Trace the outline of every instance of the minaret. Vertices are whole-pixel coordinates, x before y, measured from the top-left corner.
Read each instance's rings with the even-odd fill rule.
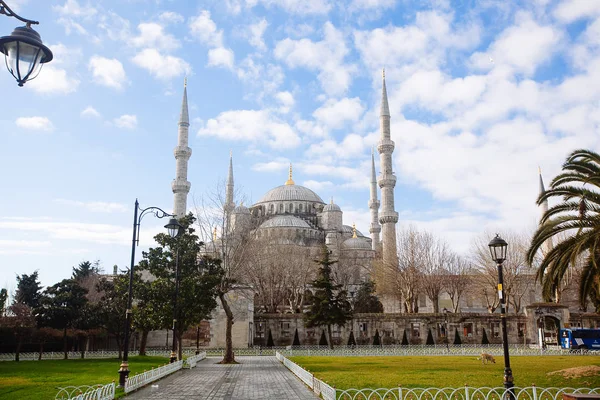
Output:
[[[382,225],[383,261],[385,265],[394,266],[398,263],[396,237],[396,224],[398,220],[398,214],[394,208],[394,188],[397,181],[392,169],[392,156],[395,146],[394,142],[390,139],[390,117],[385,80],[385,70],[383,70],[382,79],[382,96],[380,114],[380,127],[381,137],[378,146],[378,151],[380,155],[380,176],[378,182],[381,192],[381,200],[382,208],[379,214],[379,221]]]
[[[377,181],[376,176],[374,154],[374,149],[372,152],[372,167],[371,174],[370,195],[370,199],[368,203],[368,207],[370,208],[371,218],[371,223],[369,231],[371,233],[372,243],[372,249],[377,250],[379,246],[380,242],[380,237],[381,227],[378,220],[378,212],[380,204],[377,198]]]
[[[226,196],[225,200],[224,209],[226,216],[227,225],[229,226],[229,222],[232,212],[235,208],[235,204],[233,199],[234,195],[234,183],[233,172],[232,157],[232,153],[230,150],[230,157],[229,164],[228,177],[226,187]]]
[[[184,79],[184,90],[180,116],[178,126],[178,144],[174,150],[174,154],[176,161],[176,177],[172,183],[172,190],[174,194],[174,208],[173,212],[178,219],[186,215],[187,209],[187,196],[190,190],[191,184],[187,179],[188,161],[191,156],[192,151],[188,144],[189,117],[187,99],[187,78]]]
[[[538,167],[539,177],[539,197],[546,193],[545,189],[541,171],[541,168]],[[548,238],[543,246],[543,253],[548,254],[553,248],[553,243],[551,238]],[[549,207],[547,198],[540,205],[540,222],[544,214],[548,211]]]

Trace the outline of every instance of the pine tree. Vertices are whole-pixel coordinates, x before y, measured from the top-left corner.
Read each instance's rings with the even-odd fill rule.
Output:
[[[348,320],[352,320],[352,311],[350,303],[347,299],[347,295],[346,291],[342,289],[343,285],[336,284],[332,276],[331,265],[337,262],[329,259],[329,251],[326,246],[323,246],[321,259],[316,261],[320,266],[317,278],[312,283],[314,293],[309,311],[304,316],[306,327],[326,326],[329,345],[333,349],[332,332],[332,325],[344,326]]]
[[[272,335],[271,329],[269,329],[267,343],[266,347],[270,348],[274,346],[274,343]]]
[[[298,346],[302,345],[300,343],[299,337],[298,330],[296,327],[293,341],[292,346]]]
[[[327,340],[324,329],[323,331],[319,341],[319,346],[326,346],[328,345]]]
[[[485,328],[483,328],[482,339],[482,343],[483,345],[487,345],[490,344],[490,343],[487,336]]]
[[[356,345],[356,341],[354,336],[353,331],[351,331],[348,339],[347,346],[351,347],[355,347]]]
[[[435,345],[435,344],[431,329],[428,330],[428,335],[426,341],[426,345]]]
[[[381,346],[381,342],[379,332],[378,334],[378,330],[376,330],[373,342],[373,346]]]
[[[462,341],[458,332],[458,329],[456,329],[455,332],[455,336],[453,344],[456,345],[461,345],[462,343]]]
[[[369,281],[362,282],[353,301],[353,309],[354,313],[383,313],[383,306],[378,297],[374,295],[375,291],[375,283],[369,280]]]
[[[401,344],[402,346],[406,346],[409,345],[407,334],[407,331],[405,330],[404,329],[403,336]]]

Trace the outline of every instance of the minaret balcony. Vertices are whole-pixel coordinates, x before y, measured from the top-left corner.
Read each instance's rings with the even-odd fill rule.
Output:
[[[369,200],[368,205],[369,208],[372,209],[378,209],[380,205],[380,204],[379,200]]]
[[[381,227],[379,223],[371,223],[369,231],[371,233],[380,233],[381,231]]]
[[[388,174],[384,175],[380,175],[379,179],[378,180],[378,184],[380,188],[389,187],[395,187],[396,181],[397,179],[395,175],[391,174]]]
[[[392,223],[397,223],[398,219],[398,213],[394,211],[381,211],[379,214],[379,221],[381,224]]]
[[[191,183],[189,181],[185,180],[173,180],[172,183],[172,191],[175,193],[187,193],[189,192],[191,187]]]
[[[189,147],[185,146],[176,146],[174,150],[174,155],[176,159],[183,159],[187,161],[191,157],[192,151],[193,150]]]
[[[390,154],[394,151],[395,147],[395,142],[389,139],[381,139],[379,143],[377,148],[379,153],[382,154]]]

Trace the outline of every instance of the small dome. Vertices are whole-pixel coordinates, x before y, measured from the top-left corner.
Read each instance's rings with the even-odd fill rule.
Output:
[[[355,237],[357,238],[351,238],[346,240],[342,243],[342,247],[343,249],[354,250],[372,250],[371,245],[368,241],[363,238]]]
[[[347,225],[343,225],[342,228],[342,232],[344,233],[348,233],[352,235],[354,232],[354,228],[351,226]],[[356,230],[356,235],[359,237],[364,237],[364,236],[360,231]]]
[[[323,212],[325,212],[336,211],[341,212],[341,209],[337,204],[331,203],[329,204],[328,204],[323,208]]]
[[[262,223],[259,227],[259,229],[268,228],[288,227],[299,228],[306,228],[311,229],[311,226],[305,221],[299,218],[289,215],[280,215],[272,218]]]
[[[305,187],[293,184],[289,184],[276,187],[265,194],[256,204],[268,202],[287,201],[307,201],[311,202],[324,203],[322,199],[313,191]]]
[[[250,210],[245,206],[242,204],[241,204],[235,208],[233,212],[235,214],[250,214]]]

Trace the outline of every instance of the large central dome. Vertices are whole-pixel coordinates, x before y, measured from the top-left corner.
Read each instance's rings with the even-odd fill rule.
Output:
[[[288,201],[304,201],[315,202],[324,204],[323,200],[313,191],[305,187],[293,184],[286,184],[275,188],[266,193],[256,204],[269,202]]]

